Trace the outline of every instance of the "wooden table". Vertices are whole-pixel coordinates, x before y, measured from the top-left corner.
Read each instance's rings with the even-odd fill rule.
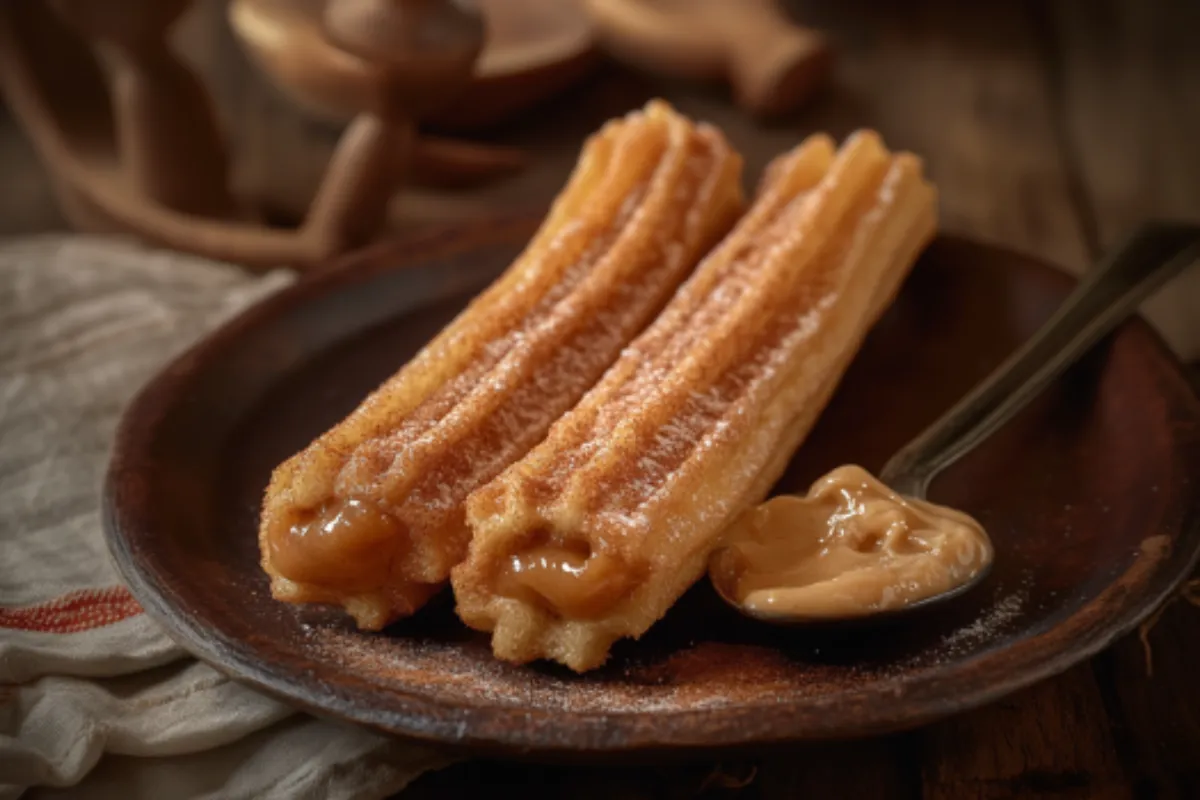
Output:
[[[859,126],[877,127],[892,145],[921,153],[940,188],[943,228],[1039,254],[1074,271],[1082,268],[1138,221],[1150,215],[1200,219],[1200,3],[1128,0],[1013,2],[843,0],[796,3],[800,17],[835,34],[843,53],[836,83],[811,108],[786,124],[759,127],[732,109],[721,92],[653,82],[609,67],[574,95],[488,137],[532,148],[536,163],[510,182],[455,196],[408,193],[398,203],[405,225],[545,207],[574,161],[581,138],[604,120],[659,92],[691,114],[718,122],[747,156],[749,175],[806,132],[822,128],[840,136]],[[547,766],[473,760],[421,778],[402,797],[445,797],[493,786],[524,787],[524,796],[565,798],[804,797],[1199,797],[1200,782],[1200,611],[1176,601],[1152,630],[1153,676],[1137,636],[1124,640],[1088,664],[986,708],[915,731],[868,741],[812,747],[732,763],[613,767]],[[216,90],[240,156],[239,178],[287,209],[313,189],[335,133],[298,115],[252,71],[225,28],[220,1],[201,2],[180,33],[181,46],[199,63]],[[62,227],[45,178],[9,117],[0,115],[0,235]],[[1175,346],[1189,358],[1200,357],[1200,274],[1193,272],[1146,309]]]

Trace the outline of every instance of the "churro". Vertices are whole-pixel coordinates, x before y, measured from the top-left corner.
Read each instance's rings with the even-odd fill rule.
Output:
[[[513,663],[552,658],[580,672],[602,664],[615,640],[642,635],[703,572],[731,520],[766,494],[819,416],[872,324],[887,306],[936,226],[936,197],[915,155],[890,153],[876,134],[864,131],[850,138],[839,151],[826,136],[814,136],[770,165],[752,209],[704,261],[654,323],[636,339],[581,402],[553,425],[544,441],[467,499],[467,519],[474,533],[468,558],[452,572],[458,613],[468,625],[491,633],[494,654]]]
[[[539,442],[555,419],[571,408],[655,315],[707,251],[728,231],[742,210],[740,159],[716,129],[693,123],[656,100],[643,111],[609,123],[585,145],[579,164],[535,237],[515,263],[411,361],[339,424],[276,469],[264,499],[260,538],[263,569],[270,575],[272,595],[283,601],[332,603],[343,606],[363,629],[377,629],[421,606],[446,580],[452,567],[465,556],[470,534],[464,519],[464,499]]]

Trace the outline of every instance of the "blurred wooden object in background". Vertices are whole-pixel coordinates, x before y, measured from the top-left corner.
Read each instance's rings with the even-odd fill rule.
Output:
[[[773,0],[586,0],[606,50],[617,58],[638,67],[676,77],[729,81],[738,105],[758,116],[774,116],[796,111],[825,83],[831,69],[832,53],[824,35],[793,22]]]
[[[166,43],[167,31],[185,11],[191,0],[134,0],[100,4],[86,0],[51,0],[50,5],[82,41],[92,43],[108,68],[116,149],[108,166],[125,180],[119,186],[115,175],[102,176],[82,170],[75,176],[74,165],[64,164],[63,181],[84,184],[75,188],[83,195],[124,190],[123,204],[135,203],[139,197],[183,213],[219,218],[234,217],[234,202],[227,185],[228,159],[211,99],[200,78],[174,55]],[[67,104],[76,98],[51,94],[48,102]],[[47,47],[45,58],[58,58],[58,52]],[[73,151],[57,154],[60,161],[74,157]],[[70,143],[89,151],[86,140]]]
[[[484,19],[449,0],[249,0],[232,11],[259,63],[293,94],[328,102],[337,97],[337,110],[352,118],[323,169],[319,187],[302,201],[298,229],[271,228],[259,222],[252,203],[236,201],[230,182],[230,157],[207,86],[168,45],[167,33],[191,0],[131,0],[115,5],[70,0],[30,1],[0,5],[0,87],[52,177],[65,215],[80,230],[129,232],[155,244],[257,268],[285,265],[307,269],[377,236],[387,222],[388,204],[398,187],[414,178],[436,186],[459,186],[510,173],[524,164],[522,152],[509,148],[417,137],[416,124],[442,111],[442,121],[462,125],[495,120],[529,106],[581,77],[590,64],[591,32],[580,11],[544,14],[546,2],[489,3],[499,47],[484,48]],[[486,70],[474,76],[481,51]]]
[[[486,46],[477,61],[470,82],[442,108],[434,110],[425,122],[439,130],[469,131],[507,121],[575,83],[595,65],[592,25],[575,0],[476,0],[487,25]],[[370,64],[333,45],[323,33],[321,17],[327,0],[231,0],[227,11],[231,27],[252,58],[282,92],[308,113],[335,123],[347,122],[361,105],[374,80]]]

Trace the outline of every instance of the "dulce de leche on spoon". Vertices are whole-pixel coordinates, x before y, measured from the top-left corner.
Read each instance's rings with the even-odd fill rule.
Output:
[[[780,495],[742,514],[726,534],[729,546],[715,555],[709,573],[719,593],[750,616],[771,620],[814,621],[858,618],[906,608],[930,599],[942,597],[972,583],[989,568],[995,551],[982,526],[967,514],[924,500],[898,494],[859,466],[849,465],[837,468],[815,482],[806,496]]]
[[[586,144],[577,167],[535,237],[514,263],[440,334],[345,419],[275,470],[264,500],[260,536],[263,569],[270,575],[272,595],[282,601],[330,603],[343,606],[363,629],[377,629],[416,610],[444,584],[452,567],[466,555],[470,534],[464,518],[464,499],[543,439],[551,424],[578,401],[642,328],[650,322],[705,253],[731,227],[741,211],[740,158],[713,127],[694,124],[660,101],[607,125]]]

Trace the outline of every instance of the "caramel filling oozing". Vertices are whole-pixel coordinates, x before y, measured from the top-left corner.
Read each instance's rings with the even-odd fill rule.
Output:
[[[561,617],[577,619],[592,619],[603,615],[627,593],[633,581],[630,572],[619,558],[593,551],[585,544],[567,545],[550,543],[536,546],[512,555],[497,580],[497,592],[503,596],[547,606]]]
[[[944,593],[972,580],[993,559],[993,548],[983,528],[972,517],[953,509],[897,494],[858,466],[843,466],[816,482],[806,497],[778,496],[741,516],[728,533],[729,547],[715,558],[709,572],[725,593],[747,609],[814,617],[851,617],[901,607]]]
[[[296,582],[326,586],[375,588],[384,583],[389,573],[403,525],[370,502],[352,498],[327,505],[289,528],[276,528],[270,538],[272,566],[284,577]]]

